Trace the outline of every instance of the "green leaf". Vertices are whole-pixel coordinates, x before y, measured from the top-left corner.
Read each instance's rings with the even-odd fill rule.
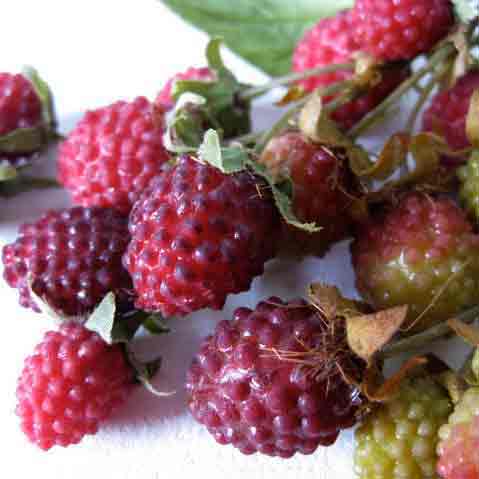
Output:
[[[0,182],[10,181],[16,178],[18,173],[16,169],[12,166],[8,164],[1,164],[0,167]]]
[[[453,5],[454,3],[456,13],[460,20],[464,23],[468,23],[475,18],[479,16],[479,0],[453,0]]]
[[[249,159],[248,154],[241,148],[222,148],[221,145],[218,133],[214,130],[210,129],[205,133],[203,142],[199,148],[198,155],[200,160],[213,166],[226,174],[230,174],[244,170]]]
[[[19,128],[7,134],[0,136],[0,152],[9,154],[20,153],[33,153],[40,150],[45,144],[47,140],[46,130],[42,125],[37,127],[27,128]]]
[[[53,101],[53,97],[49,85],[44,81],[33,67],[29,66],[23,68],[23,74],[29,79],[42,103],[42,109],[43,121],[47,128],[53,130],[56,124]]]
[[[232,1],[218,0],[162,0],[162,2],[189,22],[213,36],[221,36],[233,51],[271,75],[281,75],[290,72],[292,53],[298,41],[306,29],[311,27],[321,18],[335,14],[339,10],[353,6],[353,0],[236,0]]]

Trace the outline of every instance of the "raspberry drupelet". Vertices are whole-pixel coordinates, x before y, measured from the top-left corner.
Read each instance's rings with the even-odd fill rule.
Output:
[[[320,446],[328,446],[335,442],[341,430],[352,427],[356,421],[355,414],[361,398],[356,388],[346,382],[343,374],[354,374],[362,367],[341,347],[345,334],[342,328],[328,328],[324,319],[302,300],[286,302],[274,297],[258,304],[254,310],[243,308],[236,309],[232,321],[222,320],[217,326],[213,334],[205,338],[189,370],[186,383],[189,408],[195,419],[206,427],[219,444],[231,444],[245,454],[259,453],[288,459],[296,453],[311,454]]]

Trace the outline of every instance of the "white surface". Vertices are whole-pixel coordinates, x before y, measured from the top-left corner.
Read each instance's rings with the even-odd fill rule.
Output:
[[[353,278],[346,244],[341,244],[321,261],[310,259],[300,264],[292,262],[270,262],[264,276],[255,281],[251,292],[230,298],[223,312],[199,313],[174,325],[175,332],[167,337],[144,340],[139,349],[145,354],[161,353],[164,357],[163,369],[155,382],[160,389],[179,391],[173,398],[157,399],[139,387],[130,400],[96,436],[87,438],[79,445],[65,449],[55,448],[48,453],[41,452],[29,444],[20,431],[13,411],[15,404],[15,383],[25,357],[49,327],[47,320],[18,306],[16,291],[11,290],[0,280],[3,340],[0,350],[3,383],[0,398],[0,443],[2,475],[22,479],[65,478],[78,479],[106,477],[144,479],[170,477],[176,473],[181,477],[240,478],[285,478],[352,479],[352,434],[345,433],[334,447],[319,450],[312,456],[296,456],[290,460],[273,459],[258,455],[245,457],[230,446],[218,446],[204,428],[194,422],[185,410],[183,384],[184,374],[202,336],[212,330],[217,320],[229,317],[236,306],[251,305],[272,293],[287,298],[303,294],[306,286],[311,280],[320,279],[342,286],[345,293],[353,293]],[[76,113],[120,99],[141,94],[152,97],[170,75],[189,66],[202,64],[206,36],[189,27],[154,0],[63,0],[3,0],[2,7],[0,71],[16,71],[24,64],[34,64],[49,82],[55,93],[62,131],[68,131],[74,123]],[[44,209],[69,204],[65,193],[44,192],[24,195],[9,201],[0,198],[0,243],[14,239],[18,223],[38,216]],[[226,54],[228,62],[242,78],[251,82],[262,81],[263,75],[230,54]],[[256,118],[265,121],[265,110],[257,112]]]

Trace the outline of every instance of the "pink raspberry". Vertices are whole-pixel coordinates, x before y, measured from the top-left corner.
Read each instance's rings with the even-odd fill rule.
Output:
[[[57,332],[53,331],[46,333],[42,342],[35,348],[34,353],[25,360],[24,368],[18,381],[16,414],[20,417],[22,429],[29,439],[43,450],[47,450],[56,445],[64,447],[78,443],[86,434],[95,434],[100,424],[110,416],[113,410],[125,401],[135,378],[133,370],[126,360],[122,348],[118,345],[110,346],[96,334],[75,323],[69,322],[62,325]]]
[[[354,34],[355,24],[350,11],[341,12],[334,17],[320,20],[317,25],[307,32],[297,45],[293,57],[293,70],[297,72],[338,63],[344,63],[352,61],[355,53],[361,50],[360,45],[356,42]],[[343,128],[348,129],[357,122],[376,106],[404,80],[409,75],[409,69],[401,65],[393,66],[384,70],[382,81],[360,97],[344,105],[336,110],[332,116]],[[336,71],[338,72],[324,74],[303,80],[299,83],[309,92],[319,87],[326,87],[334,83],[350,79],[353,73],[349,71]]]
[[[380,60],[388,61],[395,60],[408,60],[420,54],[430,51],[436,43],[447,35],[454,23],[454,17],[451,1],[445,0],[356,0],[352,13],[355,30],[355,37],[362,50],[367,51]]]

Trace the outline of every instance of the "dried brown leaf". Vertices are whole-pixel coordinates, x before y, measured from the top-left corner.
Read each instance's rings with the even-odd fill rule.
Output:
[[[328,320],[333,320],[338,317],[342,317],[344,318],[361,314],[362,310],[362,305],[358,302],[348,298],[345,298],[337,287],[318,282],[317,283],[313,283],[309,286],[308,295],[311,302],[325,317]]]
[[[479,89],[476,89],[471,97],[470,104],[466,120],[466,132],[469,140],[472,145],[477,148],[479,147]]]
[[[290,87],[286,93],[280,100],[276,102],[276,106],[285,106],[293,102],[299,101],[303,98],[309,93],[302,86],[298,84]]]
[[[388,379],[384,381],[380,372],[376,364],[371,365],[367,370],[364,377],[364,381],[362,385],[362,391],[368,400],[375,402],[385,402],[391,400],[398,394],[402,381],[409,375],[413,373],[416,368],[425,366],[428,361],[426,357],[421,357],[417,356],[410,359],[401,366],[400,370]]]
[[[479,330],[477,327],[467,324],[460,320],[456,318],[449,319],[447,323],[451,329],[453,329],[455,333],[467,342],[476,347],[479,346]]]
[[[408,310],[408,306],[400,306],[371,314],[352,317],[347,318],[347,338],[350,348],[360,357],[366,361],[369,362],[374,355],[383,348],[400,329],[406,319]]]

